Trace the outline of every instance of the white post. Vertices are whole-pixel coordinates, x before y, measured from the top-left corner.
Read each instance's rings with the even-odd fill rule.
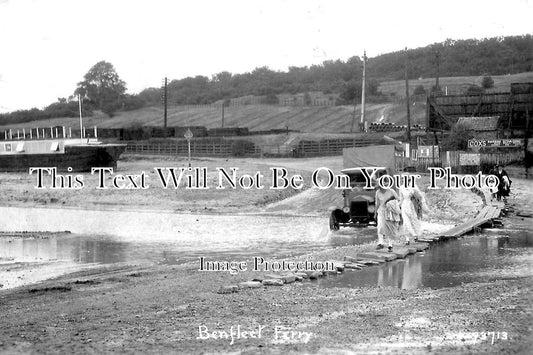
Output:
[[[43,139],[46,139],[45,133],[45,129],[43,127],[42,131],[42,135]]]
[[[191,165],[191,153],[190,138],[188,141],[188,166],[190,169]]]
[[[97,128],[98,127],[94,126],[94,138],[98,138],[97,135]]]
[[[26,138],[25,129],[24,127],[23,129],[23,139],[25,139]]]
[[[82,129],[82,138],[86,137],[86,133],[85,128],[84,126]]]
[[[65,138],[66,138],[66,133],[65,126],[62,126],[62,137]]]
[[[37,139],[39,139],[39,131],[37,127],[36,129]]]
[[[58,130],[56,126],[55,130],[55,134],[56,138],[59,138],[58,134]]]
[[[82,108],[81,95],[78,94],[79,107],[80,125],[80,140],[83,141],[83,135],[84,137],[83,131],[82,114]]]
[[[72,138],[72,129],[73,128],[69,127],[69,138]]]
[[[52,140],[54,138],[53,129],[54,128],[50,127],[51,136]]]
[[[20,139],[20,132],[17,128],[17,139]]]

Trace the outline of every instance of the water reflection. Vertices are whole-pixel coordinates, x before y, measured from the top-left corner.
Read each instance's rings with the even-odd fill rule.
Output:
[[[411,289],[423,287],[437,288],[457,285],[475,281],[484,281],[499,278],[521,276],[533,273],[533,232],[523,231],[507,236],[475,236],[438,244],[424,253],[417,253],[402,260],[398,260],[374,267],[369,267],[359,271],[349,271],[338,277],[321,279],[318,283],[309,284],[324,287],[344,287],[367,286],[395,287],[403,289]]]
[[[67,235],[52,235],[47,239],[27,239],[4,237],[0,238],[0,258],[14,259],[18,261],[65,260],[81,263],[150,262],[157,262],[173,264],[194,260],[199,256],[224,258],[250,256],[285,257],[296,253],[300,254],[322,249],[329,244],[327,220],[313,217],[283,217],[248,215],[221,215],[107,211],[86,211],[66,209],[29,209],[0,207],[0,215],[5,216],[0,227],[3,230],[44,230],[53,231],[70,230],[73,234]]]
[[[0,259],[17,262],[58,261],[72,261],[80,263],[111,263],[119,261],[126,261],[127,257],[128,243],[105,240],[97,240],[69,235],[55,235],[48,238],[30,238],[8,237],[0,238]]]

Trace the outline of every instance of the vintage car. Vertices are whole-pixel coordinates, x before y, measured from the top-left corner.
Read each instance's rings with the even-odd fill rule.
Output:
[[[344,189],[342,193],[344,202],[342,206],[334,206],[331,210],[329,225],[331,230],[338,230],[342,226],[354,227],[359,226],[375,225],[376,223],[374,215],[375,211],[375,189],[365,189],[366,180],[360,169],[355,168],[341,170],[342,173],[348,175],[350,179],[350,189]],[[388,168],[377,170],[374,177],[378,178],[384,174],[393,174]]]
[[[373,178],[377,179],[385,174],[394,175],[396,170],[395,160],[396,150],[395,145],[380,146],[353,148],[348,148],[343,150],[344,169],[340,171],[349,177],[350,188],[342,190],[343,203],[341,207],[340,205],[330,207],[330,211],[329,226],[331,230],[339,230],[340,227],[363,227],[376,224],[375,215],[375,189],[369,189],[365,188],[367,182],[361,168],[381,168],[374,173]]]

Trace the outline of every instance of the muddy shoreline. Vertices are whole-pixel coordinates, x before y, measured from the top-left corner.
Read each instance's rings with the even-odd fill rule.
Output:
[[[435,289],[425,287],[409,290],[390,287],[310,287],[305,283],[242,290],[231,294],[217,294],[221,286],[249,280],[257,276],[257,272],[247,271],[232,275],[227,272],[199,272],[197,262],[180,265],[110,265],[81,271],[43,282],[10,290],[0,290],[0,317],[3,326],[0,335],[0,352],[5,353],[192,353],[359,353],[364,354],[373,352],[414,354],[439,353],[470,353],[527,354],[533,347],[532,275],[502,278],[488,282],[474,282],[458,286]],[[451,225],[467,218],[481,205],[479,198],[467,191],[451,192],[437,191],[433,197],[434,207],[427,219],[429,223]],[[373,243],[355,246],[343,246],[298,256],[293,259],[340,259],[346,255],[374,248]],[[531,181],[517,181],[516,186],[517,194],[512,203],[516,210],[529,210],[532,197]],[[265,207],[266,213],[283,213],[286,201],[299,212],[319,215],[320,205],[311,211],[297,195],[271,208]],[[505,226],[532,231],[527,219],[511,214],[504,221]],[[235,332],[233,342],[220,336],[222,330],[230,334],[232,327]]]

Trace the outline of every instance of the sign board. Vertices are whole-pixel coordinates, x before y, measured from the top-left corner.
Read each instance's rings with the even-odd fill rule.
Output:
[[[192,139],[193,135],[192,130],[191,132],[190,128],[188,128],[184,135],[184,136],[189,142]]]
[[[459,162],[461,166],[475,166],[480,165],[480,154],[476,153],[460,153],[459,158]]]
[[[418,146],[418,150],[417,152],[418,158],[434,158],[432,157],[438,158],[439,156],[439,148],[438,144],[433,146]]]
[[[503,148],[522,147],[524,144],[524,139],[500,139],[488,140],[480,139],[482,140],[474,139],[470,139],[468,142],[468,148]]]

